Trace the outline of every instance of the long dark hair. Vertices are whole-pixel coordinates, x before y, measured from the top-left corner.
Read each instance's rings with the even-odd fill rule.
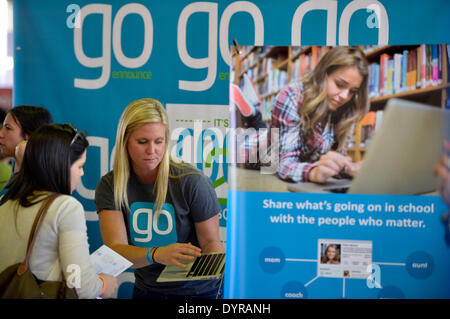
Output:
[[[53,122],[52,117],[49,111],[43,107],[27,105],[20,105],[12,108],[8,112],[13,118],[16,123],[20,125],[22,133],[22,137],[25,139],[27,134],[29,137],[35,130],[44,125],[49,124]]]
[[[15,177],[7,192],[1,202],[2,204],[7,200],[19,200],[20,205],[26,207],[30,206],[36,203],[37,196],[32,195],[34,191],[45,191],[69,195],[71,194],[71,165],[82,156],[89,144],[84,133],[78,132],[74,127],[69,124],[49,124],[41,127],[32,134],[26,146],[21,170]]]

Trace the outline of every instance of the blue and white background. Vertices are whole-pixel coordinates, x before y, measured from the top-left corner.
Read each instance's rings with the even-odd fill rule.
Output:
[[[450,249],[444,238],[445,228],[440,217],[449,209],[439,196],[360,195],[281,193],[247,192],[235,191],[228,198],[230,207],[228,232],[227,271],[232,280],[226,280],[225,291],[228,298],[300,298],[450,298]],[[341,254],[340,273],[326,276],[319,274],[319,267],[333,268],[338,266],[320,265],[319,243],[324,240],[336,243],[346,241],[353,244],[347,256]],[[353,268],[368,270],[366,277],[346,276],[342,272]],[[361,249],[360,241],[370,242],[371,249]]]
[[[115,133],[120,114],[131,101],[145,97],[157,98],[166,106],[171,122],[173,154],[183,158],[188,151],[196,161],[193,163],[211,177],[223,209],[221,215],[222,237],[225,241],[225,226],[239,221],[227,219],[227,173],[224,158],[226,154],[226,130],[228,126],[228,88],[230,77],[230,46],[234,38],[241,45],[336,45],[450,43],[449,1],[443,0],[424,1],[416,0],[383,0],[259,1],[166,1],[14,0],[14,40],[15,46],[14,105],[24,104],[41,105],[50,110],[56,122],[69,122],[88,133],[90,144],[85,173],[74,194],[85,207],[91,251],[102,245],[94,202],[94,191],[99,178],[111,169],[114,153]],[[119,292],[121,298],[129,298],[133,280],[132,271],[120,276],[122,283]],[[234,249],[234,238],[227,238],[227,249]],[[232,274],[226,280],[243,282]],[[232,261],[229,253],[227,265],[240,261]]]

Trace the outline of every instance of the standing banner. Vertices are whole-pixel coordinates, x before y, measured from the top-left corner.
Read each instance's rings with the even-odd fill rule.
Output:
[[[445,0],[423,1],[394,0],[390,1],[362,0],[285,1],[281,2],[267,1],[114,1],[110,2],[85,0],[76,1],[14,0],[14,42],[15,46],[14,105],[27,104],[43,106],[50,110],[55,122],[69,122],[88,133],[89,143],[85,173],[74,194],[82,203],[86,212],[90,248],[93,252],[102,244],[94,201],[95,187],[100,178],[110,170],[113,162],[116,127],[123,109],[133,100],[149,97],[160,100],[168,111],[171,124],[171,153],[192,163],[210,177],[216,189],[222,209],[220,222],[222,238],[225,242],[225,228],[231,221],[227,219],[227,130],[229,126],[228,107],[232,38],[240,44],[271,45],[338,45],[447,43],[450,39],[449,2]],[[129,298],[134,278],[132,271],[120,275],[119,298]],[[151,232],[155,229],[138,229]]]
[[[403,46],[386,45],[349,50],[368,61],[368,94],[371,109],[346,140],[346,154],[361,167],[353,178],[336,174],[321,183],[311,181],[312,170],[331,167],[326,156],[314,154],[327,140],[309,136],[304,122],[300,122],[298,113],[307,108],[308,95],[314,85],[302,79],[310,69],[316,76],[326,63],[336,68],[329,57],[336,53],[347,54],[347,47],[293,46],[241,46],[233,61],[232,69],[236,75],[235,83],[241,86],[243,95],[250,101],[245,109],[236,86],[232,87],[239,110],[234,112],[231,125],[235,130],[229,146],[229,197],[228,250],[226,292],[229,298],[281,298],[292,299],[315,298],[450,298],[450,246],[448,208],[439,195],[439,180],[433,171],[444,151],[444,140],[450,140],[450,110],[446,110],[446,90],[449,86],[447,69],[448,45],[423,45]],[[339,98],[345,97],[345,82],[353,79],[339,69],[328,74],[326,93]],[[340,110],[349,110],[351,103],[339,105],[339,111],[326,113],[338,119]],[[333,135],[334,126],[330,125],[322,131]],[[339,94],[335,93],[333,84],[344,87]],[[299,83],[310,86],[301,91]],[[318,165],[308,171],[312,163]],[[337,64],[344,59],[340,54]],[[323,83],[315,76],[316,83]]]

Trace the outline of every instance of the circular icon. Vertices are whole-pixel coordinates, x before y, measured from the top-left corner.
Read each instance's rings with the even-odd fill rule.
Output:
[[[306,289],[302,283],[295,281],[290,281],[284,285],[281,291],[281,298],[284,299],[306,299],[307,297],[307,293]]]
[[[379,291],[378,296],[379,299],[404,299],[404,295],[402,291],[397,287],[393,286],[385,286]]]
[[[407,257],[406,264],[406,268],[409,274],[413,277],[417,279],[425,279],[429,277],[432,273],[434,269],[434,263],[433,259],[430,254],[423,251],[416,251],[411,254]]]
[[[267,273],[273,274],[281,271],[284,265],[285,261],[285,257],[283,253],[280,248],[274,247],[268,247],[263,249],[259,256],[259,263],[263,271]]]

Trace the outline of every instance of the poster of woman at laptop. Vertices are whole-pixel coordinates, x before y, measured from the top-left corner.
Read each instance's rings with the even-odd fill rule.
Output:
[[[447,45],[412,45],[412,46],[306,47],[241,47],[233,62],[234,79],[230,87],[231,123],[238,129],[235,151],[237,156],[235,170],[237,178],[235,186],[237,190],[323,192],[323,187],[340,181],[350,184],[330,191],[337,192],[358,192],[349,186],[359,172],[383,121],[386,109],[398,99],[418,104],[445,112],[445,88],[447,84]],[[427,187],[423,190],[396,190],[391,194],[403,194],[428,193],[437,190]],[[427,184],[436,183],[431,163],[426,173]],[[428,152],[428,162],[435,163],[438,155],[434,149]],[[271,174],[266,174],[260,169],[266,166],[276,167]],[[387,160],[377,166],[394,166],[394,160]],[[368,187],[362,193],[380,193],[376,188],[373,192]],[[432,138],[441,139],[447,133],[443,132]],[[370,175],[371,167],[366,167],[364,175]],[[438,140],[429,140],[428,144],[443,143]],[[377,146],[378,154],[386,151]],[[260,175],[248,169],[261,170]],[[399,148],[394,151],[399,155],[403,150]],[[390,136],[394,141],[398,136]],[[417,127],[416,133],[423,128]],[[270,185],[268,189],[264,189],[265,185]]]

